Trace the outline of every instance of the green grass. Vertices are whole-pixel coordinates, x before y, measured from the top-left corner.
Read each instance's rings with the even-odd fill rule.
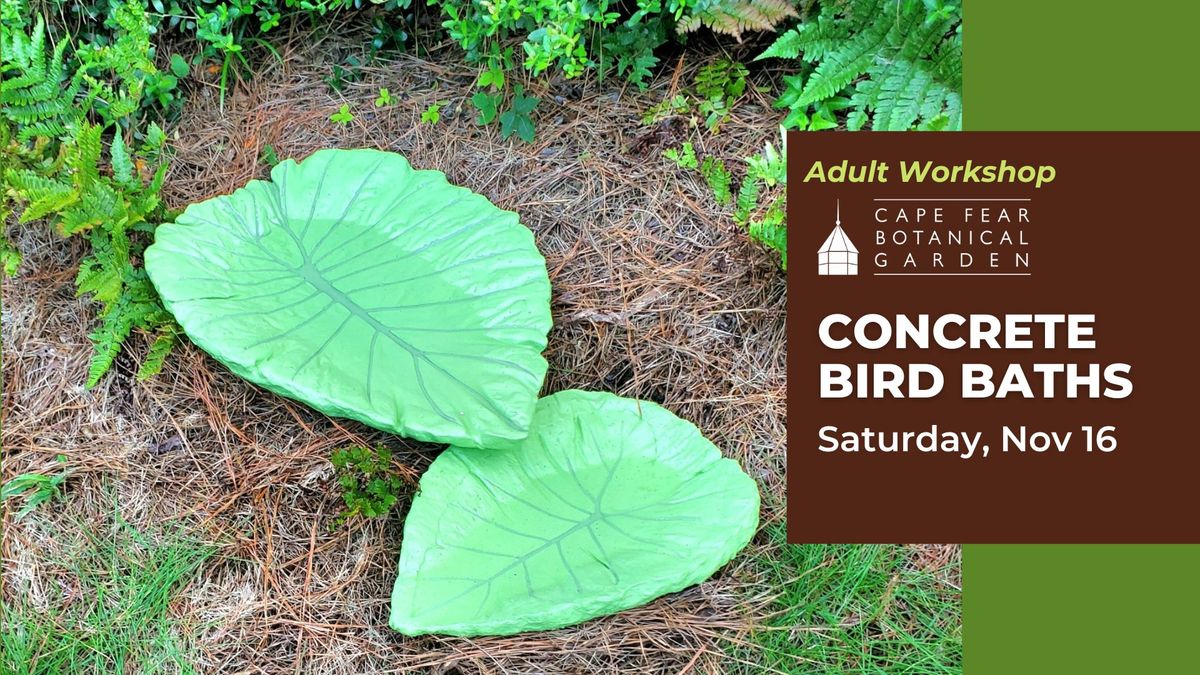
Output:
[[[49,607],[36,606],[19,580],[9,580],[0,612],[0,673],[7,675],[146,673],[195,673],[187,658],[187,636],[176,630],[170,607],[172,600],[215,550],[172,532],[143,534],[116,516],[102,529],[80,522],[70,528],[76,539],[63,547],[51,567],[59,578],[43,585],[49,595]]]
[[[760,664],[764,672],[942,675],[962,673],[961,593],[932,571],[923,571],[913,566],[910,549],[896,545],[786,545],[783,525],[768,529],[773,542],[780,544],[774,555],[758,563],[766,584],[783,591],[772,607],[777,613],[767,625],[778,630],[759,631],[750,637],[759,649],[739,657]]]

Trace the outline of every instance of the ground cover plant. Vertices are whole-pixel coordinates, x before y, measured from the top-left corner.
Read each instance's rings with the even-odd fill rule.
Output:
[[[95,387],[84,389],[95,350],[86,335],[104,322],[90,292],[76,297],[80,262],[95,255],[90,233],[66,238],[55,232],[55,217],[16,222],[32,202],[8,185],[3,263],[16,275],[3,280],[3,449],[0,482],[27,487],[5,500],[0,545],[0,596],[8,613],[0,632],[9,645],[50,644],[18,617],[51,616],[57,627],[85,625],[86,610],[61,567],[63,533],[112,532],[114,501],[126,522],[156,547],[178,522],[210,553],[166,592],[171,641],[119,629],[88,645],[93,672],[111,672],[112,655],[125,654],[129,669],[208,672],[746,672],[958,672],[961,667],[956,546],[794,547],[782,543],[786,294],[778,258],[750,240],[733,215],[742,184],[772,147],[782,155],[778,129],[791,107],[772,107],[788,89],[784,77],[816,67],[803,56],[755,60],[777,37],[766,31],[718,37],[707,27],[669,33],[639,87],[602,56],[572,79],[555,63],[536,75],[525,67],[524,31],[493,38],[480,62],[465,63],[463,45],[445,32],[441,7],[323,3],[274,5],[202,3],[219,40],[210,42],[189,25],[200,3],[147,3],[148,60],[136,110],[112,123],[104,118],[110,99],[82,78],[72,100],[89,125],[101,127],[97,175],[126,200],[112,146],[123,145],[145,189],[164,163],[158,211],[130,231],[129,267],[140,271],[152,229],[194,203],[231,192],[283,160],[304,158],[322,147],[373,147],[398,152],[522,216],[544,254],[554,290],[545,393],[580,387],[658,402],[698,427],[759,483],[764,526],[744,552],[710,580],[640,607],[571,628],[509,637],[397,636],[387,625],[403,525],[420,477],[442,449],[327,417],[242,381],[179,335],[158,376],[136,379],[160,327],[134,328]],[[63,42],[63,90],[86,55],[111,46],[122,31],[109,4],[46,1],[24,15],[1,3],[7,32],[17,18],[29,38],[44,13],[46,63]],[[5,168],[53,170],[52,178],[73,182],[76,169],[57,161],[60,146],[79,147],[73,133],[17,139],[21,128],[7,116],[8,152],[42,152],[31,161],[6,159]],[[384,489],[375,492],[361,474],[346,488],[333,451],[349,447],[390,449]],[[834,96],[807,108],[806,115],[845,129],[861,75]],[[724,89],[714,131],[696,83],[721,70],[737,83],[743,65],[745,87]],[[701,168],[709,158],[728,172],[731,201],[721,205]],[[775,28],[788,31],[820,16],[826,4],[801,2]],[[782,191],[762,178],[752,219],[764,218]],[[682,152],[690,142],[696,166],[679,168],[663,151]],[[116,71],[95,69],[89,76],[126,92]],[[60,477],[48,497],[18,519],[40,487]],[[29,589],[64,590],[63,603],[49,605]],[[165,663],[140,658],[145,644],[155,645]],[[164,151],[140,154],[161,129]],[[209,47],[229,34],[237,55]],[[421,124],[421,113],[438,104],[438,122]],[[614,31],[584,31],[592,46]],[[5,81],[18,78],[5,47]],[[895,53],[881,42],[878,63]],[[350,120],[330,121],[343,105]]]
[[[55,675],[66,673],[176,672],[197,673],[190,653],[192,636],[180,630],[171,607],[177,596],[216,549],[172,530],[139,531],[123,519],[116,505],[110,519],[97,531],[94,523],[60,522],[61,529],[45,533],[58,539],[54,558],[42,561],[49,568],[46,575],[36,580],[14,581],[0,610],[0,670],[11,675]]]
[[[774,555],[761,558],[758,564],[767,584],[780,591],[774,603],[775,614],[766,622],[756,641],[763,647],[763,667],[789,672],[802,662],[801,672],[826,673],[913,673],[943,675],[961,672],[961,629],[960,580],[957,575],[958,547],[937,545],[917,546],[907,549],[883,545],[786,545],[783,526],[768,528],[768,536],[780,545]]]
[[[392,467],[393,453],[386,447],[349,446],[337,449],[329,457],[336,474],[337,481],[345,506],[332,525],[338,526],[353,518],[359,517],[374,518],[384,516],[391,510],[407,487],[403,477]]]

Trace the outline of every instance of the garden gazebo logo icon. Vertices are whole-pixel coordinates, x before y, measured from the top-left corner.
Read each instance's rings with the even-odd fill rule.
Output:
[[[818,267],[819,275],[858,275],[858,250],[841,227],[840,218],[840,199],[836,205],[835,227],[818,251]]]

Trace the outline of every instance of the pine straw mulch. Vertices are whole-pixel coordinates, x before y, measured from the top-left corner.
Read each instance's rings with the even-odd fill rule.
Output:
[[[53,534],[86,522],[101,527],[117,504],[124,520],[149,532],[176,523],[221,547],[173,606],[179,634],[190,641],[200,672],[245,673],[461,673],[726,672],[753,650],[747,636],[765,618],[774,590],[761,584],[752,559],[772,554],[763,536],[709,582],[636,609],[563,630],[501,638],[406,638],[387,629],[388,602],[403,527],[401,515],[330,529],[341,503],[328,460],[331,449],[353,443],[384,443],[393,448],[413,489],[438,447],[406,441],[345,420],[333,420],[249,385],[187,343],[177,350],[160,376],[141,384],[132,378],[146,341],[139,339],[98,387],[84,391],[93,307],[74,297],[73,273],[84,250],[32,226],[12,234],[27,259],[18,279],[4,281],[4,476],[53,468],[53,456],[64,453],[73,472],[65,499],[16,523],[6,516],[3,547],[4,589],[43,603],[70,579],[58,563],[66,545]],[[782,518],[785,444],[785,283],[772,254],[749,242],[714,203],[696,173],[677,169],[660,157],[661,149],[691,139],[700,155],[717,154],[733,166],[777,136],[767,94],[752,93],[717,136],[677,119],[647,129],[638,123],[644,111],[688,82],[705,57],[692,54],[641,93],[609,83],[528,85],[542,99],[536,143],[503,142],[494,128],[477,128],[468,102],[475,73],[450,49],[371,65],[339,95],[321,81],[348,40],[281,48],[282,57],[219,103],[215,85],[198,86],[172,136],[176,154],[163,196],[172,208],[227,192],[269,171],[259,157],[269,143],[280,158],[301,158],[322,147],[375,147],[404,153],[417,168],[433,168],[522,216],[547,259],[554,291],[546,392],[578,387],[658,401],[698,426],[759,482],[764,498],[763,525]],[[420,113],[433,101],[448,101],[438,125],[420,124]],[[345,101],[357,119],[342,128],[327,119]],[[380,110],[371,104],[379,87],[388,87],[398,101]]]

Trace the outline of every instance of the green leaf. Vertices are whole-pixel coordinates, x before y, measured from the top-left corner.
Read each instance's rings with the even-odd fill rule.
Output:
[[[512,104],[512,110],[519,115],[523,114],[527,115],[533,111],[537,106],[540,99],[536,97],[529,97],[524,95],[524,88],[520,85],[514,86],[514,94]]]
[[[523,87],[519,85],[514,85],[514,93],[510,109],[500,115],[501,131],[502,138],[506,139],[515,134],[526,142],[533,142],[535,135],[535,125],[529,114],[535,109],[539,102],[538,98],[525,96]]]
[[[433,125],[438,123],[440,120],[440,110],[442,106],[447,104],[447,101],[438,101],[429,105],[427,109],[423,111],[420,117],[422,123]]]
[[[497,116],[497,109],[502,100],[501,94],[490,94],[483,92],[477,92],[471,98],[471,102],[479,112],[476,122],[482,125],[490,124]]]
[[[480,75],[477,84],[480,88],[490,86],[498,90],[504,88],[505,78],[504,73],[502,69],[493,66]]]
[[[185,59],[178,54],[173,54],[170,58],[169,66],[172,73],[178,78],[186,78],[189,74],[190,69]]]
[[[330,116],[330,120],[336,123],[344,125],[347,124],[354,119],[354,115],[350,113],[348,104],[342,104],[338,111]]]
[[[415,170],[397,153],[363,150],[320,150],[300,163],[285,159],[271,171],[272,183],[254,180],[232,194],[193,204],[174,222],[157,227],[155,243],[145,251],[145,265],[166,306],[191,340],[246,379],[332,415],[356,419],[381,429],[422,440],[494,448],[524,438],[547,365],[541,355],[550,325],[550,287],[544,260],[516,214],[498,209],[482,196],[448,183],[441,172]]]
[[[502,138],[507,139],[515,133],[517,136],[526,142],[532,142],[535,137],[535,126],[531,119],[526,115],[519,114],[512,110],[508,110],[500,115],[501,131]]]
[[[466,636],[554,629],[626,609],[704,581],[744,547],[756,530],[760,498],[754,481],[687,422],[658,405],[597,392],[565,391],[539,400],[530,435],[519,448],[485,453],[453,447],[438,456],[424,475],[405,524],[398,576],[392,594],[390,626],[407,635],[434,633]]]
[[[114,178],[122,185],[129,186],[133,185],[134,167],[122,135],[119,130],[114,134],[110,149],[111,160]]]
[[[379,88],[379,95],[373,104],[377,107],[383,107],[390,104],[393,100],[388,89],[386,88]]]

